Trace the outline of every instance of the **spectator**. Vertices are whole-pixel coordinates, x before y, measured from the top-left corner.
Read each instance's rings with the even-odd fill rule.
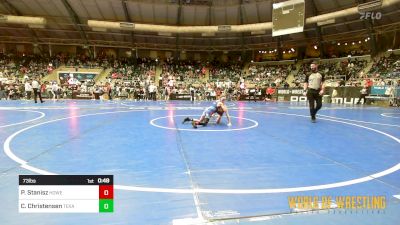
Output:
[[[25,91],[27,98],[27,100],[30,100],[31,98],[32,93],[33,89],[31,84],[30,84],[29,80],[26,80],[25,85]]]
[[[59,98],[59,87],[57,83],[57,82],[54,81],[52,84],[51,89],[52,96],[53,100],[58,100]]]
[[[366,102],[366,97],[368,94],[368,87],[366,84],[360,91],[360,96],[356,104],[360,104],[361,103],[361,99],[363,100],[363,104],[367,103]]]
[[[7,99],[5,92],[5,86],[0,80],[0,100],[4,99],[2,98]]]
[[[154,101],[156,100],[156,96],[157,88],[154,84],[155,83],[150,83],[149,87],[148,88],[149,95],[149,99]]]

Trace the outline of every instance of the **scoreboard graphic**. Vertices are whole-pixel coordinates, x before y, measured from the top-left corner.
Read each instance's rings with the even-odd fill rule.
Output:
[[[278,36],[295,33],[303,32],[304,28],[305,14],[305,0],[291,0],[283,2],[273,4],[272,17],[273,28],[272,29],[272,36]]]
[[[19,212],[22,213],[110,213],[114,211],[114,198],[113,175],[19,175]]]

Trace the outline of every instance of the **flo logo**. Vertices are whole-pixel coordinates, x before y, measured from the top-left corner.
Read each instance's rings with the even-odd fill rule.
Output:
[[[382,17],[382,13],[380,12],[362,12],[364,13],[360,13],[360,19],[365,20],[369,19],[376,20],[380,20]]]

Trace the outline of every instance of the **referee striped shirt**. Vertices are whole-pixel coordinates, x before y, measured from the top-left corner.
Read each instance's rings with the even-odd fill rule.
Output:
[[[316,90],[320,90],[324,81],[324,76],[318,72],[316,73],[311,73],[310,75],[306,76],[305,83],[308,83],[308,88]]]

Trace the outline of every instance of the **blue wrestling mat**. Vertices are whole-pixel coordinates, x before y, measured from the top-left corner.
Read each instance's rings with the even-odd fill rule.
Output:
[[[198,118],[211,102],[141,102],[119,101],[108,102],[68,100],[41,104],[23,101],[0,101],[0,138],[3,148],[0,157],[0,168],[1,224],[74,224],[79,223],[87,225],[95,224],[182,225],[231,224],[306,224],[311,225],[328,224],[397,225],[400,221],[400,114],[399,108],[384,108],[325,104],[317,117],[317,123],[310,123],[308,106],[301,103],[267,103],[227,102],[233,126],[227,126],[225,116],[220,124],[212,122],[207,126],[193,129],[190,123],[181,124],[186,116]],[[92,214],[18,214],[18,174],[114,174],[114,213],[104,215]],[[385,205],[382,209],[370,209],[338,208],[338,199],[359,196],[384,196]],[[302,210],[300,206],[290,205],[290,199],[301,196],[317,197],[320,204],[324,195],[333,199],[329,209]]]

